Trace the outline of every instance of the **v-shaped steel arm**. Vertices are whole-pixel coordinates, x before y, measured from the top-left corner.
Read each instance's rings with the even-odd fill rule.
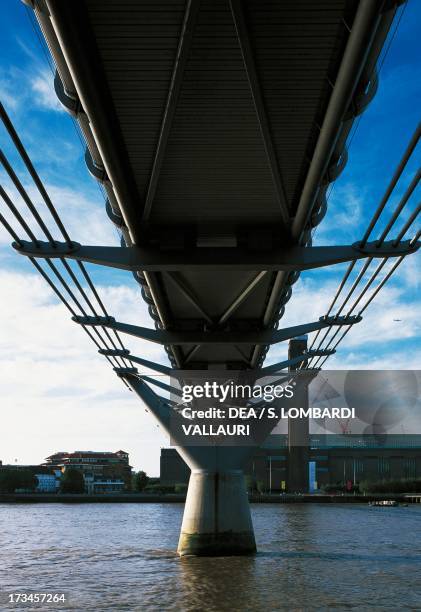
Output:
[[[171,409],[172,409],[166,401],[155,393],[145,382],[136,375],[126,372],[124,368],[120,369],[116,368],[115,370],[118,376],[124,379],[125,381],[136,395],[142,400],[157,420],[166,433],[169,434],[170,430]]]
[[[197,330],[179,331],[157,330],[118,322],[112,317],[73,316],[73,321],[84,326],[102,326],[146,340],[163,345],[217,344],[222,345],[230,344],[249,345],[260,345],[274,344],[324,328],[334,326],[352,325],[362,320],[362,316],[321,317],[319,321],[277,330],[236,331],[213,329],[207,331]]]
[[[370,257],[377,258],[396,257],[416,252],[421,244],[420,240],[412,243],[408,240],[397,243],[389,241],[380,245],[375,242],[368,243],[362,246],[358,243],[341,246],[290,246],[264,251],[253,251],[239,247],[227,248],[194,247],[182,250],[163,250],[134,246],[129,247],[85,246],[74,242],[70,245],[56,242],[54,247],[50,243],[21,241],[21,244],[13,243],[13,247],[22,255],[38,258],[66,258],[131,271],[144,271],[159,272],[227,270],[248,271],[299,271],[323,267],[345,262],[349,262]]]

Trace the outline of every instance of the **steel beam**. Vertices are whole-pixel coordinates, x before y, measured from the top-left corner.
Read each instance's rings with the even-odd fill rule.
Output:
[[[219,326],[220,325],[226,322],[241,305],[260,282],[266,275],[268,271],[262,271],[257,274],[252,281],[248,283],[246,287],[241,292],[234,300],[227,309],[223,312],[218,321]]]
[[[100,349],[99,348],[98,353],[105,356],[116,357],[122,357],[129,358],[131,352],[127,349]]]
[[[101,349],[98,351],[101,355],[119,357],[126,357],[130,361],[166,375],[171,375],[172,371],[174,371],[170,367],[147,360],[136,356],[131,355],[129,350],[117,349]]]
[[[195,26],[198,13],[200,6],[200,0],[188,0],[174,67],[159,137],[146,197],[143,214],[143,221],[147,221],[150,215],[152,206],[156,191],[159,177],[164,158],[168,140],[172,125],[183,80],[183,76],[189,55]]]
[[[317,356],[328,356],[333,354],[337,351],[333,350],[316,350],[308,351],[299,356],[295,357],[263,367],[260,371],[264,374],[278,371],[298,364],[304,361],[307,361]]]
[[[135,368],[125,367],[114,367],[113,369],[120,377],[123,375],[133,375],[137,376],[139,371]]]
[[[167,403],[155,393],[150,388],[148,385],[137,376],[126,372],[124,368],[120,369],[116,368],[115,370],[118,376],[122,378],[136,394],[145,404],[155,417],[160,425],[168,435],[170,430],[171,409]]]
[[[185,356],[183,362],[185,364],[192,361],[193,356],[197,353],[200,348],[200,345],[195,345]]]
[[[244,351],[238,345],[234,345],[235,350],[237,350],[243,361],[249,365],[250,365],[250,359]]]
[[[395,247],[394,241],[385,242],[379,247],[376,242],[371,242],[362,247],[359,242],[352,245],[315,247],[293,246],[265,251],[254,251],[238,248],[193,248],[186,250],[162,251],[155,249],[133,246],[129,247],[83,246],[74,242],[70,246],[65,243],[56,243],[55,248],[45,242],[22,241],[21,246],[14,241],[13,246],[17,252],[23,255],[40,258],[66,258],[131,271],[206,271],[216,270],[225,271],[229,270],[254,271],[299,271],[323,267],[345,262],[349,262],[371,257],[383,258],[407,255],[417,251],[421,245],[421,241],[417,241],[412,244],[409,240],[399,242]]]
[[[187,283],[181,276],[181,275],[175,272],[165,272],[165,278],[168,278],[177,288],[182,294],[185,298],[208,323],[212,324],[215,322],[212,318],[205,310],[200,303],[199,299],[194,293]]]
[[[188,345],[203,344],[226,345],[230,344],[247,345],[263,345],[274,344],[327,327],[334,326],[352,325],[362,320],[359,316],[333,317],[321,317],[319,321],[278,330],[265,329],[248,331],[212,330],[205,331],[199,330],[176,331],[156,330],[118,322],[112,317],[73,316],[72,320],[82,325],[89,326],[102,326],[146,340],[163,345]]]
[[[243,10],[243,4],[242,0],[230,0],[230,5],[246,72],[263,141],[275,189],[279,207],[284,225],[289,228],[290,220],[290,216],[287,198],[277,155],[273,142],[271,131],[255,63],[253,51]]]
[[[310,357],[309,358],[321,356],[323,357],[325,356],[329,356],[333,355],[336,351],[335,349],[308,349],[306,352],[306,356]]]
[[[167,392],[179,397],[182,397],[182,393],[181,390],[171,385],[169,385],[163,382],[152,377],[150,377],[146,375],[139,375],[142,380],[147,382],[158,387]]]

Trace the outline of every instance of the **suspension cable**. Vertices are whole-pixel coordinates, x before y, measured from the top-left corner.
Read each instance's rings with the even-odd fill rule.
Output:
[[[35,183],[45,203],[61,232],[67,244],[71,245],[71,239],[64,226],[57,211],[54,206],[21,141],[4,107],[0,101],[0,116],[10,136],[28,171]],[[56,246],[53,238],[38,212],[35,206],[29,197],[4,154],[0,150],[0,160],[21,196],[37,221],[52,246]],[[104,315],[108,317],[107,311],[85,267],[82,262],[77,262],[79,268],[98,303]],[[60,260],[73,280],[84,299],[91,309],[95,316],[97,316],[94,308],[91,303],[89,298],[77,279],[67,262],[64,258],[60,258]],[[101,328],[111,343],[114,349],[117,348],[107,328],[101,325]],[[124,345],[117,331],[112,330],[122,350]],[[19,213],[9,198],[7,204],[14,214]],[[38,244],[32,231],[29,235],[34,242]],[[122,357],[123,366],[127,366],[126,358]],[[0,193],[4,199],[5,193],[3,189]],[[19,220],[24,221],[20,215]]]
[[[47,264],[56,276],[81,312],[86,316],[86,313],[71,289],[66,282],[52,261],[47,257],[46,262]],[[0,213],[0,221],[12,237],[16,240],[18,244],[22,244],[22,242],[5,218]],[[55,292],[64,304],[69,308],[69,304],[58,290],[55,290]],[[99,348],[108,348],[101,335],[99,333],[99,338],[104,346],[99,345],[96,340],[95,343]],[[42,275],[46,280],[47,274],[43,271],[41,266],[37,264],[35,267],[38,271],[42,270]],[[28,234],[31,232],[23,220],[23,228]],[[53,282],[49,279],[48,283],[51,287],[55,287]],[[71,309],[72,314],[76,315],[75,311]],[[33,264],[35,265],[33,259],[35,258],[30,258]],[[88,335],[93,339],[91,334]]]
[[[63,237],[69,246],[71,245],[71,240],[50,198],[31,161],[24,146],[17,133],[2,103],[0,101],[0,116],[7,131],[11,139],[22,159],[49,210]]]
[[[405,255],[401,255],[380,282],[359,312],[357,316],[361,316],[395,271],[405,258]],[[365,286],[351,308],[348,314],[353,312],[367,292],[372,283],[378,275],[388,260],[390,258],[384,258],[379,265]],[[404,235],[409,228],[416,219],[421,210],[421,206],[419,205],[401,231],[397,239],[399,241]],[[337,342],[332,348],[335,349],[350,330],[352,326],[348,326],[343,333]],[[411,241],[411,245],[418,240],[421,235],[421,230],[420,229]],[[335,333],[331,338],[328,344],[323,348],[329,348],[338,333],[337,329]],[[329,356],[326,356],[323,360],[319,367],[320,367],[325,363]],[[319,356],[313,367],[315,367],[321,358]]]
[[[98,316],[90,300],[73,271],[67,261],[63,258],[58,258],[61,262],[83,298],[95,316]],[[3,187],[0,184],[0,194],[18,221],[31,239],[35,236],[6,193]],[[56,266],[52,263],[50,259],[47,259],[47,263],[55,275],[66,289],[73,300],[84,316],[87,316],[87,314],[68,286],[59,272]],[[19,192],[23,195],[25,203],[30,203],[30,209],[35,208],[33,203],[17,177],[16,178],[20,185]],[[102,329],[111,342],[113,348],[117,348],[110,336],[108,329],[101,326]],[[103,340],[98,328],[94,328],[94,332],[104,343],[104,347],[107,348],[106,344]],[[49,233],[42,221],[39,225],[49,239]],[[4,162],[0,151],[0,161]],[[6,158],[4,158],[9,167],[11,168]],[[121,365],[117,359],[117,365]],[[123,360],[123,366],[127,366]]]
[[[67,243],[71,244],[70,238],[36,171],[3,106],[0,101],[0,115],[11,138],[55,221]],[[38,211],[6,157],[4,153],[0,150],[0,161],[17,190],[51,245],[55,248],[56,244],[53,237]],[[38,240],[29,226],[2,186],[0,184],[0,195],[11,212],[28,236],[35,244],[40,245]],[[63,257],[59,259],[93,314],[98,316],[96,311],[90,299],[68,262]],[[86,316],[86,312],[54,264],[47,258],[47,264],[63,286],[81,312]],[[82,263],[78,262],[79,268],[105,316],[109,315],[90,277]],[[0,217],[0,221],[5,228],[18,244],[22,244],[21,240],[2,214]],[[88,332],[89,337],[94,340],[97,347],[109,348],[98,328],[94,326],[94,334],[98,336],[101,344],[97,342],[92,334]],[[107,360],[113,365],[127,367],[126,357],[116,357],[111,360],[107,355]],[[100,326],[114,350],[118,348],[106,327]],[[121,348],[125,349],[118,332],[113,330],[115,336]],[[56,294],[68,307],[68,303],[63,301],[63,295],[57,289]],[[38,263],[35,267],[39,271],[43,269]],[[45,280],[49,276],[43,271],[42,275]],[[50,279],[48,284],[51,288],[54,284]]]
[[[373,216],[361,242],[361,246],[365,246],[371,233],[386,205],[414,150],[418,143],[421,133],[421,122],[417,127],[397,168]],[[403,209],[419,182],[421,173],[418,169],[415,175],[389,220],[377,243],[378,248],[382,245],[389,232],[401,213]],[[366,272],[373,259],[371,256],[365,263],[349,291],[345,299],[336,316],[340,314]],[[327,314],[330,314],[342,291],[350,275],[357,262],[351,262],[328,309]],[[417,209],[412,215],[397,238],[392,243],[396,246],[417,216],[419,211]],[[319,349],[333,328],[333,326],[328,327],[318,345]],[[314,346],[322,330],[318,330],[313,339],[310,349]],[[383,266],[376,270],[374,278],[371,279],[370,285],[378,274]],[[320,356],[313,365],[313,367],[321,360]],[[333,338],[340,332],[336,329]],[[311,364],[311,360],[307,364],[308,368]]]

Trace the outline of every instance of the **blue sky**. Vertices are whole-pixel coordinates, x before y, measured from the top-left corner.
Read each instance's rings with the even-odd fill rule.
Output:
[[[39,461],[55,450],[71,450],[77,447],[111,449],[124,448],[130,452],[136,466],[157,474],[159,447],[168,443],[139,405],[112,374],[107,365],[69,320],[67,314],[34,273],[32,267],[9,247],[10,240],[3,232],[0,236],[0,273],[7,298],[2,305],[0,346],[2,405],[13,428],[21,432],[19,436],[0,440],[0,460],[26,462]],[[9,0],[7,11],[2,14],[0,45],[0,96],[53,200],[75,241],[116,244],[119,236],[105,215],[103,197],[98,185],[88,174],[84,161],[84,149],[72,119],[59,105],[53,89],[53,76],[47,59],[45,45],[41,44],[26,6],[18,0]],[[328,213],[315,235],[315,244],[349,243],[360,239],[418,122],[421,93],[421,63],[419,59],[419,24],[421,20],[421,1],[409,0],[398,29],[381,69],[379,91],[360,120],[349,150],[349,160],[345,170],[332,189]],[[328,364],[336,368],[381,367],[415,368],[420,366],[419,319],[419,274],[420,258],[418,254],[408,259],[367,314],[365,321],[349,334],[337,355]],[[282,324],[287,325],[313,320],[324,313],[345,268],[338,265],[332,269],[305,273],[296,285]],[[138,288],[128,273],[89,267],[111,313],[123,320],[151,325]],[[401,196],[420,161],[419,146],[383,216],[379,228]],[[158,349],[135,340],[129,344],[133,352],[165,362],[165,355]],[[0,130],[1,146],[19,170],[25,186],[29,183],[4,131]],[[283,345],[271,349],[267,362],[285,358],[287,348]],[[410,200],[397,230],[419,201],[420,187]],[[25,371],[25,387],[20,381]]]

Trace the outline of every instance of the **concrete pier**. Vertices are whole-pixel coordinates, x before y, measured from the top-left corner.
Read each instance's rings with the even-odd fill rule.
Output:
[[[191,555],[208,556],[252,554],[256,551],[256,547],[248,499],[242,467],[253,451],[255,447],[201,446],[180,446],[175,447],[192,471],[191,472],[178,548],[179,556]],[[146,384],[136,377],[127,373],[123,375],[130,388],[142,399],[163,429],[170,435],[170,407],[149,388]]]
[[[221,471],[210,471],[203,469],[194,469],[191,473],[178,548],[179,556],[192,555],[208,556],[253,554],[256,550],[256,546],[247,494],[243,472],[239,470]]]

